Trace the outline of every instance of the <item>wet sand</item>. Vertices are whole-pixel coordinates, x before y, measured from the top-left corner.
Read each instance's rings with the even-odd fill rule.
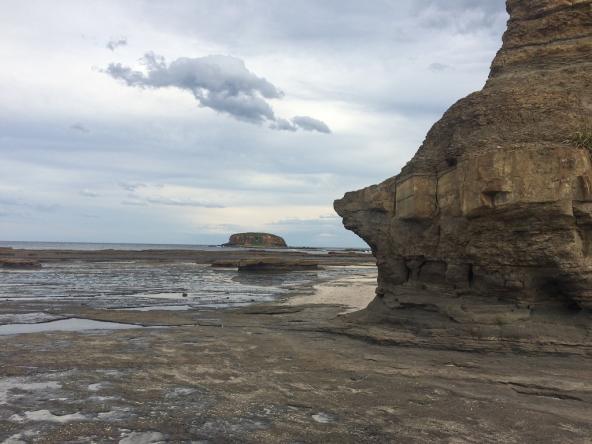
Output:
[[[16,308],[32,313],[45,313],[60,319],[77,318],[154,327],[117,330],[54,331],[0,337],[0,442],[12,443],[117,442],[121,443],[188,442],[294,443],[299,442],[347,443],[434,442],[515,443],[534,442],[589,443],[592,435],[592,356],[589,351],[557,343],[537,347],[519,342],[448,337],[443,333],[431,336],[401,326],[362,322],[363,313],[340,314],[365,304],[373,296],[372,273],[365,279],[343,279],[316,285],[313,292],[270,304],[258,304],[238,309],[169,311],[111,310],[64,304],[43,307],[41,302],[3,302],[4,311]]]
[[[370,272],[368,277],[359,277],[345,278],[340,280],[313,286],[313,290],[309,294],[294,296],[283,301],[287,305],[293,306],[304,305],[330,305],[343,306],[345,309],[338,314],[345,314],[364,309],[375,298],[376,277]]]

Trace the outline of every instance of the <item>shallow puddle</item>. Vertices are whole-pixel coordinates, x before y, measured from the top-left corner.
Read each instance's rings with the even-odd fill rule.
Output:
[[[115,330],[124,329],[147,328],[139,325],[100,321],[78,318],[71,318],[32,324],[12,324],[0,325],[0,335],[7,335],[42,332],[55,331],[74,331],[97,330]]]
[[[183,299],[188,297],[186,293],[185,294],[180,292],[163,292],[161,293],[139,293],[131,295],[131,297],[141,298],[158,299],[163,299],[174,300]]]
[[[126,311],[156,311],[160,310],[167,311],[183,311],[192,309],[196,307],[189,305],[155,305],[151,306],[147,306],[131,307],[120,309]]]

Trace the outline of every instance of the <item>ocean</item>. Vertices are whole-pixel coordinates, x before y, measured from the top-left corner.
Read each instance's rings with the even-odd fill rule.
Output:
[[[44,242],[22,241],[0,241],[0,247],[10,247],[20,249],[43,250],[72,250],[83,251],[106,250],[123,250],[130,251],[153,250],[177,250],[181,249],[186,250],[211,251],[222,247],[212,245],[166,244],[147,244],[125,243],[93,243],[71,242]]]
[[[0,241],[0,247],[10,247],[18,249],[43,250],[69,250],[86,251],[109,250],[142,251],[140,250],[183,250],[206,251],[215,251],[223,248],[227,251],[242,250],[242,248],[224,247],[217,245],[174,244],[151,244],[129,243],[93,243],[71,242],[45,242],[23,241]],[[281,250],[284,251],[311,252],[315,254],[332,251],[342,251],[346,250],[367,251],[367,249],[338,247],[289,247]]]

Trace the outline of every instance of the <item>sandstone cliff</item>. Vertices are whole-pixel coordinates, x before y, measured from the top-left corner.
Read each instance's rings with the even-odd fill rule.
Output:
[[[416,154],[398,175],[379,184],[347,194],[334,205],[345,226],[359,235],[371,246],[379,268],[377,296],[371,308],[383,313],[417,302],[403,296],[411,289],[435,289],[439,295],[516,304],[520,316],[533,307],[567,307],[574,310],[592,309],[592,162],[586,144],[577,142],[575,135],[592,129],[592,0],[507,0],[510,17],[501,48],[492,64],[490,75],[482,91],[474,93],[454,104],[432,128]],[[454,304],[448,304],[447,315],[457,319],[462,318]]]

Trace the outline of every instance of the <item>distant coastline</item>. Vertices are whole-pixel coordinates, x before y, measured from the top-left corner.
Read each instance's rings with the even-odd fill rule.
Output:
[[[129,243],[109,243],[87,242],[56,242],[34,241],[0,241],[0,247],[11,247],[16,249],[33,250],[63,250],[86,251],[109,250],[139,251],[146,250],[183,250],[206,251],[216,251],[223,247],[219,245],[172,244]],[[295,247],[289,246],[284,250],[293,251],[316,251],[320,252],[329,251],[365,251],[369,249],[365,248],[339,247]],[[243,250],[243,247],[224,247],[225,250]]]

